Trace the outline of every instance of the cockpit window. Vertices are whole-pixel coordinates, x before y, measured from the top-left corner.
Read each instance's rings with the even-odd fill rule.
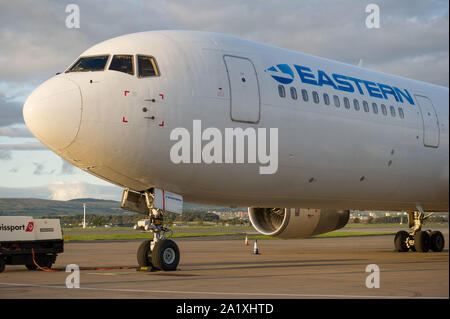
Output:
[[[138,55],[138,73],[139,77],[144,77],[159,76],[159,72],[154,58],[149,56],[144,56]]]
[[[66,72],[77,72],[98,71],[103,71],[105,67],[108,60],[109,55],[105,55],[103,56],[82,57],[78,59],[78,61]]]
[[[114,55],[110,64],[109,69],[109,70],[113,70],[125,73],[132,75],[134,75],[133,59],[133,55]]]

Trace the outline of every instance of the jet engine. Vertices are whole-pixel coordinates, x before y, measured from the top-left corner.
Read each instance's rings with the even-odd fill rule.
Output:
[[[257,231],[264,235],[272,236],[282,238],[302,238],[325,233],[342,228],[346,225],[349,219],[349,210],[343,210],[306,209],[300,208],[259,208],[249,207],[249,217],[252,224]]]

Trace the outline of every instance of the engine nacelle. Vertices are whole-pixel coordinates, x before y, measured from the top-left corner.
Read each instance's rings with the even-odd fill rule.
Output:
[[[257,231],[264,235],[285,238],[302,238],[325,233],[342,228],[346,225],[349,219],[349,210],[332,210],[314,209],[292,208],[249,208],[249,217],[252,224]]]

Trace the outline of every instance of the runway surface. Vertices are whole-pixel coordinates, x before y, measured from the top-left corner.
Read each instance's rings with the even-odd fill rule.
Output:
[[[446,243],[444,252],[438,253],[399,253],[393,252],[393,236],[322,238],[295,240],[258,240],[260,255],[252,255],[253,241],[246,247],[242,240],[228,239],[224,236],[217,238],[185,238],[176,240],[181,252],[179,270],[172,272],[138,272],[134,269],[112,270],[81,270],[80,275],[80,288],[67,289],[65,284],[68,273],[62,272],[27,271],[24,266],[8,266],[0,276],[0,298],[223,298],[414,298],[449,298],[448,228],[433,228],[444,233]],[[65,252],[59,256],[54,267],[64,269],[69,263],[85,267],[136,266],[136,252],[141,240],[93,242],[70,242],[65,244]],[[380,288],[366,288],[366,278],[371,274],[365,271],[368,264],[376,264],[380,270]]]

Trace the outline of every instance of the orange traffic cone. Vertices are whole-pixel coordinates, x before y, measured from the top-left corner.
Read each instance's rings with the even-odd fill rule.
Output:
[[[255,240],[253,254],[258,255],[259,253],[257,242],[257,240]]]
[[[246,233],[245,241],[245,245],[248,245],[248,238]]]

